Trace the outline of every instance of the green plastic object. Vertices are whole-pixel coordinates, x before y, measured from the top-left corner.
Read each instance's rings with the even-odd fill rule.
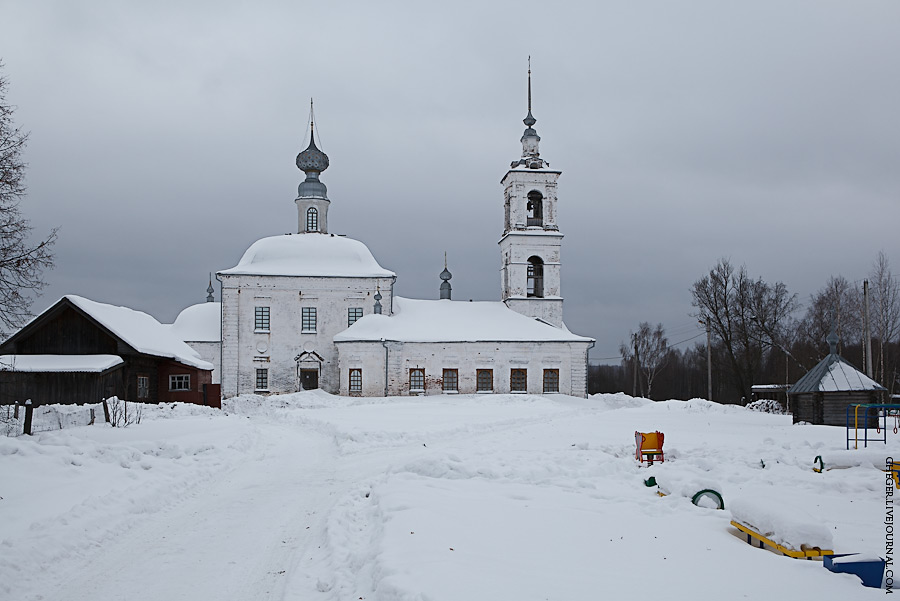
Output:
[[[692,498],[692,502],[695,506],[699,506],[699,501],[705,497],[713,500],[716,505],[716,509],[720,510],[724,509],[724,502],[721,494],[714,490],[710,489],[704,489],[697,492]]]
[[[822,458],[821,455],[817,455],[814,460],[814,465],[813,470],[817,472],[818,473],[820,473],[824,471],[824,463]],[[819,466],[817,469],[815,466],[816,462],[818,462]]]
[[[657,482],[655,478],[655,476],[652,476],[645,480],[644,481],[645,486],[650,487],[657,486]]]

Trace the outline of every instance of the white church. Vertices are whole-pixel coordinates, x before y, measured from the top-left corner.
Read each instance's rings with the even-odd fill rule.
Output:
[[[221,285],[221,301],[187,307],[170,328],[216,367],[213,381],[221,380],[223,398],[249,393],[283,393],[316,388],[347,396],[375,396],[474,393],[513,393],[586,395],[588,352],[595,340],[571,333],[564,324],[560,273],[562,236],[557,225],[557,180],[561,174],[540,157],[539,140],[532,114],[529,70],[528,108],[520,158],[513,162],[501,182],[504,189],[504,221],[500,247],[500,302],[451,301],[450,272],[443,270],[440,300],[416,300],[394,296],[395,273],[380,266],[364,243],[328,232],[328,214],[331,202],[320,176],[330,166],[328,156],[315,145],[314,122],[310,120],[310,145],[297,156],[296,165],[306,174],[295,201],[298,212],[298,233],[264,238],[252,244],[235,267],[217,272]]]

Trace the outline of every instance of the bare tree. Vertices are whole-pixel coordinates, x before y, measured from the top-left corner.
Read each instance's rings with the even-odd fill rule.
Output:
[[[25,179],[26,165],[21,157],[29,136],[13,123],[13,108],[6,100],[7,80],[0,73],[0,328],[9,329],[19,327],[30,315],[30,307],[34,296],[44,287],[43,272],[53,266],[53,257],[51,248],[56,239],[57,229],[52,230],[48,237],[34,244],[30,239],[32,228],[29,221],[21,215],[19,204],[26,192]],[[0,61],[0,71],[4,65]]]
[[[633,353],[637,352],[637,362],[639,371],[646,384],[646,396],[650,399],[654,379],[664,365],[668,356],[668,345],[663,326],[660,322],[654,329],[647,321],[639,324],[638,331],[631,333],[632,346],[628,347],[623,341],[619,347],[624,360],[628,361],[633,359]]]
[[[832,276],[824,287],[810,297],[810,303],[804,316],[798,326],[798,338],[812,348],[824,351],[824,341],[833,327],[839,338],[838,350],[840,354],[842,346],[861,342],[863,337],[862,310],[862,300],[860,292],[843,276]],[[819,358],[825,355],[820,354]]]
[[[743,266],[736,270],[727,259],[721,259],[706,276],[695,282],[691,290],[693,298],[692,303],[698,310],[697,317],[709,325],[712,336],[721,343],[727,365],[726,373],[730,374],[735,391],[745,400],[750,397],[750,388],[760,370],[766,352],[772,348],[778,348],[789,354],[786,343],[793,326],[792,314],[797,310],[796,295],[790,293],[782,282],[771,285],[760,279],[752,280]]]
[[[887,257],[884,252],[880,251],[876,259],[869,277],[872,285],[871,290],[871,311],[873,330],[879,345],[879,364],[876,373],[876,380],[892,390],[892,378],[888,378],[885,373],[885,360],[886,348],[900,335],[900,286],[891,273]]]

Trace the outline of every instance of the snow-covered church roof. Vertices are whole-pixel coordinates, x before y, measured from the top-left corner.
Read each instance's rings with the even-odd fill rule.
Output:
[[[364,316],[347,329],[333,337],[335,342],[388,340],[392,341],[409,342],[539,341],[588,342],[593,339],[580,336],[513,311],[501,302],[471,302],[444,300],[419,300],[393,297],[393,316],[374,314]]]
[[[217,302],[206,302],[190,306],[181,311],[172,324],[163,324],[182,341],[191,342],[221,342],[221,304]]]
[[[212,370],[215,366],[199,358],[199,354],[149,314],[124,307],[101,303],[74,295],[68,295],[64,297],[138,352],[165,358],[170,358],[182,363],[205,370]]]
[[[224,275],[314,276],[319,277],[394,277],[394,273],[381,267],[364,244],[356,240],[331,234],[315,233],[306,233],[267,237],[251,244],[236,267],[218,272]]]

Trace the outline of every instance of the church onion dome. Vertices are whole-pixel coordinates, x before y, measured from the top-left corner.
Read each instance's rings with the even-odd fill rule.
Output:
[[[311,135],[310,142],[308,147],[297,155],[296,162],[297,167],[308,174],[310,172],[320,173],[328,168],[329,164],[329,160],[327,155],[316,147],[314,139]]]
[[[237,266],[218,273],[222,275],[306,276],[319,277],[395,277],[394,273],[381,267],[364,243],[349,238],[327,234],[308,234],[304,235],[287,235],[267,237],[257,241],[246,251]]]

